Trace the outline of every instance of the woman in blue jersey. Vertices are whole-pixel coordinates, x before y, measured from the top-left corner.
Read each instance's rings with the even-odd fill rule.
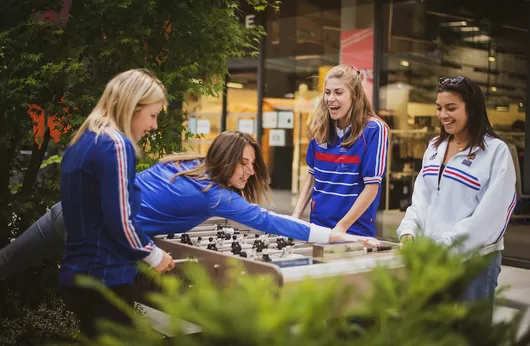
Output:
[[[332,228],[337,231],[371,237],[375,236],[375,217],[380,194],[380,187],[385,171],[388,143],[388,127],[375,113],[363,89],[358,68],[348,65],[339,65],[332,68],[327,74],[325,80],[325,91],[315,113],[316,120],[310,129],[310,143],[307,151],[306,160],[309,167],[309,173],[300,190],[300,194],[292,216],[299,218],[303,213],[309,201],[311,200],[310,222]]]
[[[482,255],[490,254],[491,258],[489,267],[475,279],[464,293],[463,300],[491,299],[492,303],[501,267],[501,251],[503,247],[503,236],[516,203],[515,182],[516,177],[513,160],[508,147],[495,133],[488,119],[483,93],[477,83],[465,77],[441,77],[439,81],[436,100],[437,114],[441,124],[440,134],[429,143],[423,158],[423,167],[415,182],[411,205],[408,209],[397,231],[400,240],[412,240],[420,236],[428,237],[441,244],[450,246],[462,237],[466,239],[455,249],[465,254],[475,250]]]
[[[259,146],[251,136],[237,131],[228,131],[221,134],[215,139],[204,158],[194,154],[176,154],[165,157],[156,165],[138,174],[138,183],[143,192],[142,207],[138,217],[139,224],[149,235],[184,232],[190,229],[211,217],[216,216],[227,218],[264,232],[282,235],[305,241],[326,243],[344,241],[361,241],[374,245],[378,244],[376,239],[346,235],[341,232],[333,232],[328,228],[306,222],[287,216],[267,211],[258,205],[263,197],[267,198],[269,194],[269,174]]]
[[[349,235],[342,232],[333,232],[329,229],[287,216],[267,211],[256,204],[269,194],[268,179],[268,170],[263,160],[260,147],[251,136],[235,131],[221,133],[214,141],[205,158],[189,153],[174,154],[163,158],[161,162],[137,175],[135,184],[142,189],[140,210],[136,216],[136,225],[149,236],[173,233],[183,233],[213,216],[228,218],[261,231],[295,238],[300,240],[324,242],[361,241],[370,246],[378,246],[379,242],[373,238]],[[0,251],[0,280],[42,260],[53,256],[61,252],[64,229],[60,202],[14,241]]]
[[[159,272],[170,270],[174,265],[172,257],[157,247],[149,237],[137,227],[136,215],[140,207],[140,191],[135,182],[135,159],[140,151],[137,143],[147,131],[157,129],[157,116],[166,103],[166,91],[158,79],[146,70],[129,70],[114,77],[107,85],[99,101],[74,136],[64,154],[61,165],[61,191],[62,213],[66,230],[65,252],[61,263],[59,277],[59,288],[65,304],[79,318],[81,333],[92,339],[97,335],[96,323],[101,318],[130,326],[131,321],[127,315],[94,289],[79,286],[76,279],[80,274],[97,279],[132,307],[134,303],[132,285],[137,273],[136,262],[142,259]]]

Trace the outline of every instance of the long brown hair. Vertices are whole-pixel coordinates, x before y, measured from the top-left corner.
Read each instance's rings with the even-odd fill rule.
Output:
[[[341,64],[334,67],[328,72],[325,78],[325,83],[332,78],[336,78],[344,82],[350,88],[352,100],[352,106],[347,115],[346,123],[352,126],[349,136],[340,145],[347,147],[351,146],[361,135],[364,128],[368,121],[376,119],[380,121],[388,127],[381,118],[377,116],[364,91],[358,69],[350,65]],[[333,144],[337,138],[336,130],[334,122],[331,118],[328,108],[325,101],[325,92],[324,92],[314,114],[315,123],[311,125],[309,133],[310,137],[315,139],[320,144],[324,143]]]
[[[251,203],[261,203],[262,199],[270,200],[269,174],[268,169],[264,161],[261,149],[258,143],[248,134],[237,131],[225,131],[215,138],[208,151],[206,157],[192,153],[179,153],[166,156],[160,160],[165,163],[172,162],[178,165],[180,162],[200,159],[199,165],[194,168],[177,173],[172,179],[174,179],[180,176],[185,176],[197,180],[209,180],[212,182],[202,192],[206,192],[216,183],[223,188],[235,191]],[[255,152],[254,175],[250,176],[244,189],[240,190],[232,187],[228,185],[228,181],[234,173],[238,165],[242,163],[243,151],[247,145],[251,145]]]

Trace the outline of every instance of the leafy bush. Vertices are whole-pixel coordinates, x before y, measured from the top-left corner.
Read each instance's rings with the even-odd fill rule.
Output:
[[[5,346],[30,346],[41,345],[62,339],[69,342],[70,344],[74,342],[74,337],[78,332],[77,325],[77,321],[73,314],[67,311],[62,301],[55,290],[46,293],[45,299],[36,305],[26,304],[15,306],[11,311],[16,310],[16,314],[12,314],[9,318],[0,319],[0,345]],[[10,290],[6,298],[13,302],[20,302],[21,298],[19,292]]]
[[[304,345],[346,345],[350,346],[417,345],[441,346],[478,345],[527,345],[530,339],[528,330],[521,340],[516,340],[517,331],[520,326],[520,314],[511,322],[492,323],[488,313],[490,308],[488,302],[460,303],[459,297],[472,278],[488,264],[488,258],[474,257],[464,262],[462,257],[425,239],[420,239],[412,244],[406,244],[401,250],[404,267],[397,273],[386,268],[379,268],[370,274],[371,292],[354,307],[349,303],[358,299],[360,292],[345,284],[341,278],[325,281],[306,280],[287,289],[278,288],[270,278],[241,275],[241,269],[236,266],[231,269],[229,284],[218,287],[197,264],[190,264],[183,279],[172,277],[159,277],[146,270],[162,288],[162,292],[149,294],[149,298],[155,307],[171,316],[168,329],[174,337],[170,340],[162,339],[159,333],[153,330],[145,319],[138,319],[135,331],[103,323],[105,334],[97,341],[97,345],[206,345],[255,346]],[[196,323],[202,330],[200,338],[186,335],[178,319]],[[85,284],[93,285],[96,283],[84,280]]]

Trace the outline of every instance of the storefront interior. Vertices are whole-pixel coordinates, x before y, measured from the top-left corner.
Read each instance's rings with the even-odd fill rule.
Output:
[[[380,208],[383,214],[380,235],[391,237],[402,214],[410,202],[414,181],[421,167],[421,160],[428,141],[439,131],[435,102],[439,76],[466,76],[478,82],[485,96],[489,118],[495,130],[510,146],[518,175],[517,192],[521,199],[512,222],[513,242],[515,247],[522,236],[530,246],[530,179],[525,174],[525,147],[529,141],[525,135],[530,127],[527,121],[530,5],[528,0],[481,1],[467,0],[299,0],[283,2],[279,12],[270,11],[264,16],[267,38],[261,48],[264,69],[262,91],[263,99],[259,100],[259,59],[246,59],[230,62],[225,103],[222,96],[194,99],[186,105],[189,129],[201,137],[190,141],[187,149],[205,154],[209,145],[222,128],[223,106],[226,111],[226,129],[258,134],[271,172],[271,188],[292,191],[295,195],[308,172],[305,158],[308,142],[307,134],[312,112],[322,95],[323,78],[330,67],[340,63],[355,65],[361,70],[364,88],[378,113],[393,130]],[[258,129],[257,115],[261,112],[263,129]],[[262,110],[258,105],[262,100]]]

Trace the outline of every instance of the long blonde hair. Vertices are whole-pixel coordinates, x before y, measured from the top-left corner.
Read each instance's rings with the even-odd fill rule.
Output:
[[[131,122],[134,115],[145,106],[158,103],[167,104],[167,91],[160,81],[156,76],[149,71],[144,69],[132,69],[119,74],[109,81],[104,91],[97,104],[90,114],[85,120],[72,139],[70,145],[74,144],[87,129],[99,135],[108,128],[121,131],[133,144],[136,154],[139,155],[141,151],[131,132]]]
[[[364,91],[358,69],[350,65],[341,64],[336,66],[329,70],[325,78],[325,83],[332,78],[336,78],[344,82],[350,88],[352,100],[352,104],[351,108],[346,116],[346,123],[352,126],[349,136],[342,141],[341,145],[345,147],[351,146],[361,135],[365,125],[371,120],[377,119],[387,126],[381,118],[377,116]],[[311,125],[309,133],[310,137],[315,139],[318,143],[323,144],[323,143],[334,144],[337,138],[335,124],[330,115],[325,100],[325,91],[314,113],[315,122]]]
[[[215,138],[208,151],[206,157],[193,153],[179,153],[166,156],[161,159],[161,163],[173,162],[178,165],[181,161],[200,160],[199,165],[194,168],[177,173],[172,179],[174,179],[180,176],[185,176],[197,180],[209,180],[212,182],[202,191],[205,192],[212,187],[215,182],[224,188],[234,190],[251,203],[255,203],[259,204],[263,198],[270,200],[269,174],[268,169],[264,161],[261,149],[257,142],[248,134],[237,131],[225,131]],[[243,190],[233,189],[228,185],[228,181],[232,176],[238,164],[242,163],[243,151],[247,145],[251,145],[255,152],[254,175],[250,176]]]

